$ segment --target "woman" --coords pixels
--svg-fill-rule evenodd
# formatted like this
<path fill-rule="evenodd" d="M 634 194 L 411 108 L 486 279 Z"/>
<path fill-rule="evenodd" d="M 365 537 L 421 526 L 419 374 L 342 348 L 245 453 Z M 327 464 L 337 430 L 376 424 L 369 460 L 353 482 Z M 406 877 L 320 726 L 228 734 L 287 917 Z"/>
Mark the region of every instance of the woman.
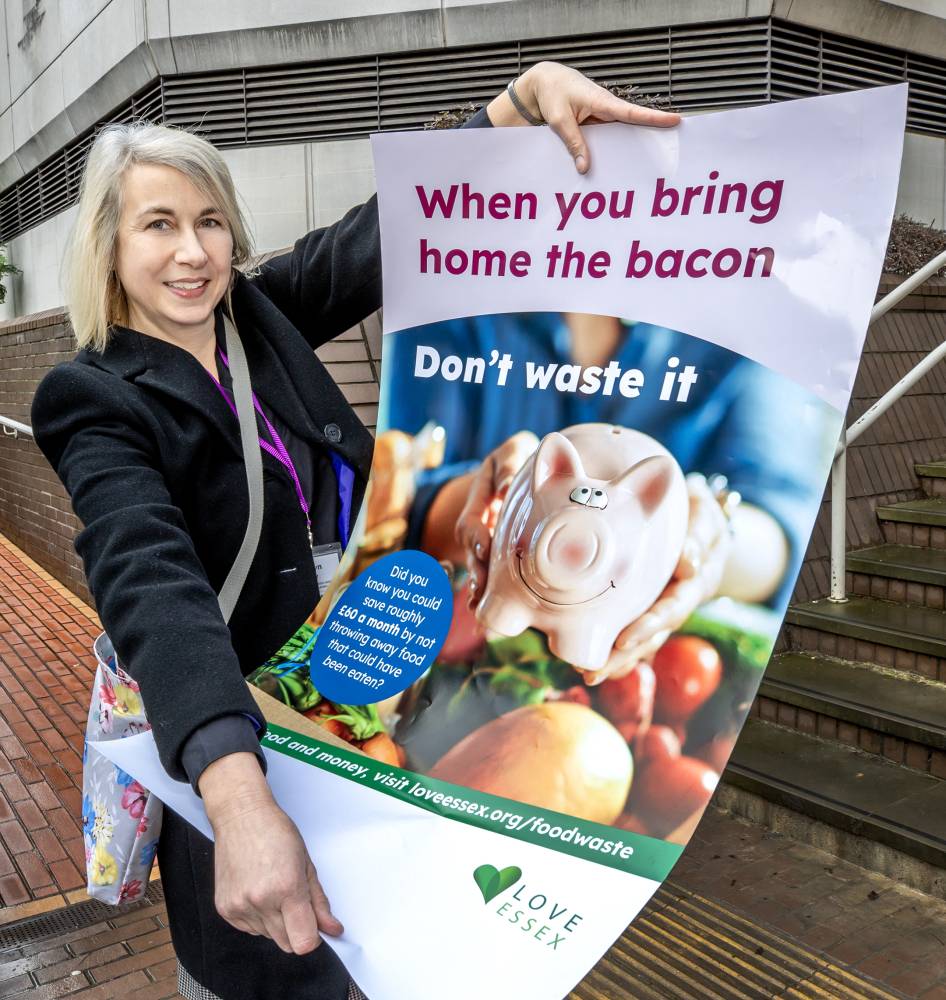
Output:
<path fill-rule="evenodd" d="M 158 855 L 184 994 L 230 998 L 345 998 L 349 979 L 333 951 L 320 945 L 321 934 L 342 934 L 295 826 L 274 802 L 266 782 L 257 735 L 265 724 L 242 678 L 279 648 L 310 613 L 319 597 L 310 546 L 340 541 L 364 494 L 373 442 L 312 351 L 379 307 L 381 286 L 377 210 L 373 199 L 333 226 L 302 237 L 291 252 L 246 275 L 237 270 L 251 259 L 250 242 L 228 171 L 213 147 L 188 133 L 147 125 L 106 128 L 95 142 L 86 165 L 68 273 L 70 313 L 81 352 L 46 375 L 35 396 L 32 418 L 36 440 L 67 488 L 84 529 L 76 541 L 101 618 L 118 654 L 139 684 L 163 765 L 174 778 L 189 780 L 202 797 L 216 839 L 213 844 L 167 810 Z M 547 120 L 562 138 L 581 173 L 590 165 L 578 123 L 602 119 L 673 126 L 678 116 L 626 105 L 572 70 L 545 62 L 526 72 L 469 125 L 525 125 L 527 117 Z M 272 445 L 264 456 L 265 513 L 260 545 L 229 626 L 222 619 L 216 597 L 247 526 L 248 501 L 237 423 L 227 398 L 227 366 L 221 347 L 224 308 L 236 322 L 261 408 L 260 437 Z"/>

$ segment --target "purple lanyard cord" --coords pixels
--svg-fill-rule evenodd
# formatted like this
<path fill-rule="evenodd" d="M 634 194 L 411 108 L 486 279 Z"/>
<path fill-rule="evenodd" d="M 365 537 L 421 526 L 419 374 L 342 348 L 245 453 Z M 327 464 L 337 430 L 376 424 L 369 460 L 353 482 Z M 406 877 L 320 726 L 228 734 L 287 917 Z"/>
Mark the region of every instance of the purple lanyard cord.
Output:
<path fill-rule="evenodd" d="M 307 502 L 293 461 L 280 436 L 262 409 L 256 394 L 252 391 L 252 398 L 255 410 L 263 420 L 272 443 L 260 439 L 260 447 L 283 465 L 289 473 L 293 482 L 300 507 L 305 516 L 310 549 L 313 543 L 309 506 Z M 213 374 L 209 373 L 218 389 L 234 414 L 238 416 L 235 404 L 230 394 Z M 228 357 L 218 345 L 218 354 L 229 371 Z"/>

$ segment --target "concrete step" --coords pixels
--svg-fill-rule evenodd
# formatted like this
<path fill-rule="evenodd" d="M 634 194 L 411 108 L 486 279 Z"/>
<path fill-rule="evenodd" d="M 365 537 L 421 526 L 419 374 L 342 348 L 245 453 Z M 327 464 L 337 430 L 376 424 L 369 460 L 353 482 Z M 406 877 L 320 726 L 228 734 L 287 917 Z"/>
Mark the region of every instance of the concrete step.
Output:
<path fill-rule="evenodd" d="M 888 543 L 848 553 L 846 561 L 848 593 L 860 596 L 867 596 L 941 609 L 946 605 L 946 550 Z"/>
<path fill-rule="evenodd" d="M 790 649 L 794 651 L 820 652 L 843 659 L 865 662 L 917 673 L 930 679 L 946 682 L 946 611 L 865 597 L 851 597 L 846 603 L 835 603 L 822 599 L 790 607 L 785 618 Z"/>
<path fill-rule="evenodd" d="M 837 741 L 912 768 L 946 778 L 946 685 L 913 675 L 834 658 L 798 653 L 783 653 L 771 658 L 751 714 L 807 734 Z"/>
<path fill-rule="evenodd" d="M 929 546 L 939 549 L 946 549 L 946 496 L 937 496 L 914 499 L 876 507 L 876 513 L 882 528 L 885 540 L 889 543 L 924 546 Z"/>
<path fill-rule="evenodd" d="M 946 781 L 898 765 L 852 748 L 755 719 L 748 719 L 723 777 L 726 783 L 849 834 L 870 840 L 937 867 L 946 867 Z"/>
<path fill-rule="evenodd" d="M 921 477 L 938 478 L 946 479 L 946 461 L 937 461 L 925 463 L 916 463 L 915 468 L 916 474 Z"/>
<path fill-rule="evenodd" d="M 915 464 L 915 470 L 924 493 L 930 497 L 946 497 L 946 460 L 937 462 L 921 463 Z"/>

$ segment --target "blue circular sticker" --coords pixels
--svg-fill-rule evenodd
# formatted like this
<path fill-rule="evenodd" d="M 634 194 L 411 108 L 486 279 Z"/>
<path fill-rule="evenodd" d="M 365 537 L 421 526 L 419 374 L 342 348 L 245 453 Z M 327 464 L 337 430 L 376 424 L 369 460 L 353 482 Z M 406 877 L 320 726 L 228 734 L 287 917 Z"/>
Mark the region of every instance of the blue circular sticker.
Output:
<path fill-rule="evenodd" d="M 418 550 L 405 550 L 385 556 L 366 569 L 347 588 L 319 631 L 310 659 L 310 678 L 323 697 L 340 704 L 363 705 L 378 702 L 406 689 L 430 666 L 445 640 L 452 619 L 452 592 L 447 574 L 434 558 Z"/>

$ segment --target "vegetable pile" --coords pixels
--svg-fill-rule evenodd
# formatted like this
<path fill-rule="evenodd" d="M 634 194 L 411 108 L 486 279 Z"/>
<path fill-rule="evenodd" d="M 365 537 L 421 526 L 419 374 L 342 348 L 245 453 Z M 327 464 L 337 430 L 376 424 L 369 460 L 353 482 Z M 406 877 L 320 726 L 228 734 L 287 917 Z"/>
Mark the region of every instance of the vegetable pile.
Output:
<path fill-rule="evenodd" d="M 390 737 L 375 705 L 357 706 L 338 704 L 325 699 L 314 686 L 309 675 L 308 659 L 319 629 L 305 623 L 276 654 L 247 677 L 248 681 L 318 724 L 334 735 L 348 742 L 376 760 L 396 766 L 405 764 L 403 752 Z"/>
<path fill-rule="evenodd" d="M 651 664 L 639 663 L 627 676 L 588 688 L 577 671 L 550 653 L 543 634 L 531 630 L 513 638 L 487 641 L 467 612 L 463 591 L 456 595 L 454 623 L 439 660 L 404 705 L 396 735 L 414 769 L 484 791 L 649 835 L 684 842 L 715 789 L 770 655 L 777 622 L 770 612 L 722 599 L 704 607 L 661 647 Z"/>
<path fill-rule="evenodd" d="M 589 688 L 582 674 L 552 654 L 543 634 L 531 629 L 516 637 L 488 640 L 468 607 L 464 588 L 455 595 L 452 626 L 436 663 L 396 704 L 345 706 L 325 699 L 310 680 L 308 660 L 318 630 L 306 623 L 278 653 L 247 678 L 254 684 L 381 762 L 410 768 L 450 782 L 566 814 L 684 844 L 713 793 L 768 661 L 779 620 L 770 611 L 721 599 L 703 607 L 657 651 L 652 663 L 640 663 L 624 677 Z M 397 722 L 393 735 L 384 722 Z"/>

